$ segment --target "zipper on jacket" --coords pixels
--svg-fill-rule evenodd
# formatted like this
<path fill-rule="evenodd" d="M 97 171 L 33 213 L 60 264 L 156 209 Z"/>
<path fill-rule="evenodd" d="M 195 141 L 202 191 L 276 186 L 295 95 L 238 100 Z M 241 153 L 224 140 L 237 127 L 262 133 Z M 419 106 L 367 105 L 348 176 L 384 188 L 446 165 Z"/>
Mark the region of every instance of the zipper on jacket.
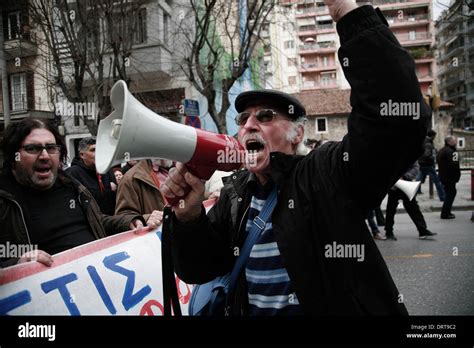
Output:
<path fill-rule="evenodd" d="M 240 222 L 239 227 L 237 231 L 236 239 L 233 244 L 235 245 L 239 239 L 240 235 L 241 228 L 243 221 L 244 220 L 249 209 L 251 204 L 249 202 L 249 204 L 245 210 L 243 214 Z"/>
<path fill-rule="evenodd" d="M 29 234 L 25 219 L 24 220 L 24 215 L 21 207 L 17 201 L 13 200 L 10 200 L 16 204 L 20 211 L 22 219 L 26 232 L 28 241 L 30 245 L 32 245 Z"/>

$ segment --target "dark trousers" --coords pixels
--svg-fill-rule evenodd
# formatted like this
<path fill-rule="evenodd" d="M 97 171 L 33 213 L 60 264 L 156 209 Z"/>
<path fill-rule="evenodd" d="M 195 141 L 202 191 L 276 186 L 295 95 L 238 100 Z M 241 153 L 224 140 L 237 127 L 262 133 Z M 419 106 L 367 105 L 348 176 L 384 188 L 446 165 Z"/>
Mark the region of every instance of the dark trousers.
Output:
<path fill-rule="evenodd" d="M 430 176 L 431 177 L 434 184 L 435 184 L 439 199 L 442 201 L 445 199 L 445 194 L 442 183 L 441 182 L 437 174 L 434 166 L 424 167 L 425 166 L 420 166 L 420 171 L 418 175 L 417 180 L 422 182 L 423 184 L 425 181 L 426 176 Z M 421 192 L 421 184 L 420 187 L 419 192 Z"/>
<path fill-rule="evenodd" d="M 441 216 L 445 217 L 452 213 L 451 212 L 451 211 L 454 200 L 457 193 L 456 187 L 456 183 L 443 183 L 444 189 L 446 195 L 442 208 Z"/>
<path fill-rule="evenodd" d="M 378 207 L 374 209 L 374 211 L 378 227 L 379 226 L 384 226 L 385 224 L 385 218 L 381 209 L 380 204 Z"/>
<path fill-rule="evenodd" d="M 375 214 L 374 210 L 370 210 L 367 216 L 367 220 L 369 224 L 372 234 L 374 235 L 379 232 L 377 224 L 375 221 Z"/>
<path fill-rule="evenodd" d="M 386 234 L 389 235 L 393 234 L 394 218 L 399 200 L 403 200 L 403 205 L 416 227 L 420 235 L 427 230 L 427 225 L 416 200 L 416 196 L 411 202 L 408 198 L 400 189 L 389 190 L 387 205 L 385 226 Z"/>

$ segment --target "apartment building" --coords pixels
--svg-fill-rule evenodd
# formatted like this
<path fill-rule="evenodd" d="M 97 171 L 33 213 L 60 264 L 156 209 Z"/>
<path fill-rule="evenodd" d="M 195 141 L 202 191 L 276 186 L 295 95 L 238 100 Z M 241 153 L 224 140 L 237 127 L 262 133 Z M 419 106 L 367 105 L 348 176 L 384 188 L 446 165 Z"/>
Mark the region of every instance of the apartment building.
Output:
<path fill-rule="evenodd" d="M 343 75 L 342 69 L 337 57 L 337 50 L 340 45 L 338 36 L 336 30 L 336 25 L 329 14 L 329 11 L 323 0 L 301 0 L 296 2 L 296 13 L 298 52 L 300 64 L 298 68 L 301 78 L 301 91 L 312 90 L 338 88 L 350 88 Z"/>
<path fill-rule="evenodd" d="M 263 79 L 265 88 L 279 90 L 289 93 L 294 93 L 300 91 L 300 78 L 298 69 L 299 61 L 297 45 L 298 41 L 296 35 L 295 14 L 295 8 L 291 6 L 285 5 L 283 6 L 276 6 L 274 10 L 269 16 L 267 22 L 262 26 L 261 37 L 263 44 L 263 50 L 264 54 L 263 61 L 264 77 Z"/>
<path fill-rule="evenodd" d="M 422 93 L 425 95 L 431 93 L 430 88 L 434 80 L 435 61 L 433 52 L 434 36 L 434 23 L 432 17 L 432 0 L 375 0 L 370 2 L 375 6 L 379 7 L 389 23 L 391 29 L 401 44 L 411 55 L 414 58 L 416 66 L 416 72 Z"/>
<path fill-rule="evenodd" d="M 272 73 L 270 77 L 275 76 L 280 80 L 288 79 L 288 85 L 282 85 L 282 89 L 286 91 L 307 91 L 323 89 L 344 89 L 350 87 L 344 76 L 341 64 L 338 59 L 337 51 L 340 46 L 339 38 L 336 31 L 336 27 L 323 0 L 281 0 L 279 5 L 285 9 L 286 16 L 271 23 L 268 38 L 271 44 L 267 45 L 267 54 L 272 65 Z M 408 50 L 415 60 L 416 66 L 416 71 L 422 92 L 426 94 L 430 93 L 430 87 L 433 81 L 435 65 L 432 47 L 434 42 L 432 14 L 431 15 L 432 0 L 366 0 L 356 2 L 360 5 L 369 3 L 380 8 L 387 20 L 392 30 L 404 48 Z M 293 31 L 289 30 L 290 26 L 281 25 L 286 20 L 294 19 L 295 26 Z M 292 59 L 296 56 L 296 67 L 289 67 L 285 63 L 285 59 Z M 274 79 L 268 78 L 272 87 L 281 85 Z M 292 47 L 292 50 L 278 47 L 281 44 Z M 298 70 L 296 78 L 292 77 L 294 73 L 294 69 Z"/>
<path fill-rule="evenodd" d="M 8 91 L 10 121 L 20 120 L 26 117 L 54 118 L 54 107 L 51 95 L 51 89 L 47 82 L 51 71 L 51 65 L 48 58 L 40 53 L 44 48 L 41 44 L 42 40 L 41 33 L 31 26 L 31 19 L 27 10 L 26 1 L 8 1 L 3 2 L 0 11 L 3 26 L 0 34 L 3 38 L 3 60 L 0 64 L 5 67 L 0 79 L 5 79 Z M 4 131 L 4 114 L 3 89 L 0 95 L 0 132 Z"/>
<path fill-rule="evenodd" d="M 436 22 L 435 28 L 436 36 L 436 43 L 438 54 L 438 70 L 437 76 L 439 83 L 439 87 L 442 99 L 454 104 L 451 114 L 453 118 L 453 127 L 457 128 L 474 127 L 474 8 L 469 8 L 468 4 L 464 1 L 457 0 L 453 2 L 449 8 L 444 12 Z"/>

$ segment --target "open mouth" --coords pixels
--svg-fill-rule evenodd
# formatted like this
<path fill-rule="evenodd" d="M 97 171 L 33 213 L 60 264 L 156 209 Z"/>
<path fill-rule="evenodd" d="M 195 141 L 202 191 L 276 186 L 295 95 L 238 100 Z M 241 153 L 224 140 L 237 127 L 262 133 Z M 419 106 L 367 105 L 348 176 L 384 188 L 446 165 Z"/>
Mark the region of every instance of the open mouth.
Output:
<path fill-rule="evenodd" d="M 51 168 L 49 167 L 46 167 L 42 168 L 37 168 L 34 170 L 40 174 L 45 174 L 49 173 L 49 172 Z"/>
<path fill-rule="evenodd" d="M 265 144 L 260 141 L 256 139 L 250 139 L 245 142 L 246 149 L 247 151 L 251 153 L 256 153 L 261 152 L 264 150 Z"/>

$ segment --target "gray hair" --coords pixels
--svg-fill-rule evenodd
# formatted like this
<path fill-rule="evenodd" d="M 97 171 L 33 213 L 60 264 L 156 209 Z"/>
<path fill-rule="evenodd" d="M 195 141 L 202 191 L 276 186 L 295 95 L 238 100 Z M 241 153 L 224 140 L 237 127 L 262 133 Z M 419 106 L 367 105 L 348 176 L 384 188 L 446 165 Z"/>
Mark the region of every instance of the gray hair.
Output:
<path fill-rule="evenodd" d="M 304 130 L 304 126 L 307 120 L 305 117 L 300 117 L 294 121 L 292 121 L 293 127 L 288 131 L 287 135 L 287 139 L 288 141 L 292 141 L 296 138 L 298 134 L 297 132 L 297 128 L 301 126 Z M 306 137 L 305 135 L 301 142 L 297 144 L 296 151 L 296 155 L 303 155 L 303 156 L 310 152 L 310 148 L 309 150 L 304 144 L 305 144 Z"/>
<path fill-rule="evenodd" d="M 85 151 L 91 145 L 95 145 L 96 143 L 96 139 L 92 137 L 87 137 L 85 138 L 84 138 L 79 142 L 78 147 L 79 152 Z"/>
<path fill-rule="evenodd" d="M 452 144 L 456 144 L 457 140 L 457 138 L 456 137 L 452 135 L 449 135 L 445 137 L 445 144 L 450 145 L 452 142 Z"/>

